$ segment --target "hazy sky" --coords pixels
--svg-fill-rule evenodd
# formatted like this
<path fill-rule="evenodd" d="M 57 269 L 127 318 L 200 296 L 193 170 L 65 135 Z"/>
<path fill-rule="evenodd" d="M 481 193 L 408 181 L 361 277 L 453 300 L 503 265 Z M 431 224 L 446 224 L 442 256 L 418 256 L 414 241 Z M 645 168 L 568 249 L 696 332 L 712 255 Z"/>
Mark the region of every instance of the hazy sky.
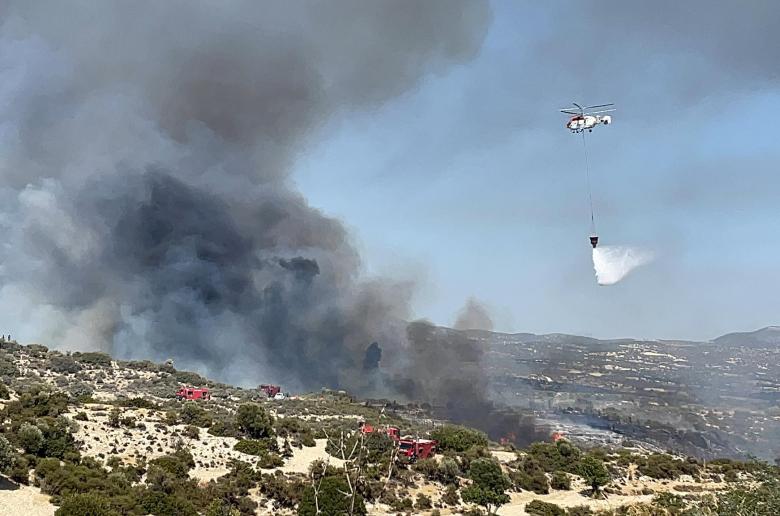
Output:
<path fill-rule="evenodd" d="M 371 111 L 340 117 L 322 129 L 324 136 L 299 155 L 293 179 L 314 206 L 346 222 L 363 257 L 366 272 L 414 277 L 421 282 L 414 304 L 415 315 L 450 325 L 468 297 L 474 295 L 491 309 L 497 330 L 576 333 L 596 336 L 710 339 L 727 332 L 780 323 L 780 149 L 777 144 L 780 115 L 780 31 L 780 1 L 735 2 L 494 2 L 492 27 L 477 59 L 425 80 L 420 88 Z M 618 104 L 612 126 L 599 128 L 588 136 L 598 231 L 604 244 L 639 245 L 653 250 L 659 257 L 615 286 L 598 287 L 592 270 L 587 200 L 580 139 L 564 129 L 565 117 L 556 111 L 573 101 Z"/>

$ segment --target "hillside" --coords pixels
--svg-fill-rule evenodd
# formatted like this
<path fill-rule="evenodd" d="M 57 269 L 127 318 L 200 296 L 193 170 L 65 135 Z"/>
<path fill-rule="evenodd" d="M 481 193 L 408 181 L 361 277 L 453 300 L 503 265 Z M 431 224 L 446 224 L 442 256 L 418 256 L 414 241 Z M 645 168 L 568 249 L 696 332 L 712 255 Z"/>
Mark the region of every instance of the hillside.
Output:
<path fill-rule="evenodd" d="M 468 332 L 470 337 L 480 342 L 484 351 L 483 364 L 492 386 L 492 397 L 505 404 L 532 410 L 553 429 L 561 429 L 588 442 L 638 440 L 663 450 L 669 449 L 703 458 L 728 457 L 745 459 L 752 455 L 771 461 L 780 456 L 780 354 L 776 327 L 755 332 L 727 335 L 709 342 L 617 339 L 605 340 L 559 334 L 545 335 Z"/>
<path fill-rule="evenodd" d="M 8 478 L 0 492 L 0 512 L 45 515 L 103 514 L 208 515 L 275 514 L 335 514 L 455 514 L 476 513 L 478 506 L 466 500 L 498 503 L 500 514 L 621 514 L 629 506 L 634 514 L 681 514 L 677 508 L 694 505 L 709 514 L 743 496 L 768 496 L 761 486 L 776 486 L 778 470 L 765 464 L 722 461 L 705 463 L 646 451 L 643 447 L 580 449 L 563 440 L 556 444 L 538 443 L 523 451 L 492 443 L 480 432 L 431 421 L 418 406 L 353 400 L 346 392 L 326 391 L 269 401 L 260 390 L 238 388 L 212 382 L 195 374 L 151 362 L 122 362 L 100 353 L 63 354 L 38 345 L 22 346 L 12 342 L 0 342 L 2 421 L 0 464 Z M 439 439 L 439 453 L 432 459 L 406 460 L 386 434 L 357 432 L 360 419 L 377 427 L 396 426 L 406 433 Z M 173 395 L 181 384 L 211 388 L 211 400 L 180 402 Z M 603 466 L 601 496 L 593 497 L 584 477 Z M 489 471 L 498 475 L 481 487 Z"/>

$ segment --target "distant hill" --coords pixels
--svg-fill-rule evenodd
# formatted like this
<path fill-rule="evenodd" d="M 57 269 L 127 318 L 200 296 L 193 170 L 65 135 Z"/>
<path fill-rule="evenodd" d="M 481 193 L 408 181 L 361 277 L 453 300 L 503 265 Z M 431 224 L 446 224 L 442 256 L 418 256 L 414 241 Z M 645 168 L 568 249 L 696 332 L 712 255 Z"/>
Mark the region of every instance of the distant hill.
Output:
<path fill-rule="evenodd" d="M 730 333 L 717 338 L 713 342 L 720 345 L 734 346 L 755 347 L 780 346 L 780 326 L 770 326 L 751 332 L 740 332 Z"/>

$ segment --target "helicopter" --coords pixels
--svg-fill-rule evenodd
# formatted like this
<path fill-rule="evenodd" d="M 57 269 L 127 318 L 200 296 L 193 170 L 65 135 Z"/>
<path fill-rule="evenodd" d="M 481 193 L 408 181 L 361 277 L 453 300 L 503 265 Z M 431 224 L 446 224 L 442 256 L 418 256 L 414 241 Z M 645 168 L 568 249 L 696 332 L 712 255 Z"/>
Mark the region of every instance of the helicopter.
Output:
<path fill-rule="evenodd" d="M 563 113 L 573 115 L 565 126 L 573 133 L 578 133 L 586 131 L 592 132 L 593 128 L 600 124 L 607 125 L 611 124 L 612 118 L 610 115 L 603 115 L 603 113 L 613 112 L 616 109 L 600 109 L 603 108 L 609 108 L 615 104 L 606 104 L 583 107 L 577 103 L 573 103 L 574 108 L 569 108 L 559 109 Z M 596 109 L 595 112 L 590 110 Z"/>

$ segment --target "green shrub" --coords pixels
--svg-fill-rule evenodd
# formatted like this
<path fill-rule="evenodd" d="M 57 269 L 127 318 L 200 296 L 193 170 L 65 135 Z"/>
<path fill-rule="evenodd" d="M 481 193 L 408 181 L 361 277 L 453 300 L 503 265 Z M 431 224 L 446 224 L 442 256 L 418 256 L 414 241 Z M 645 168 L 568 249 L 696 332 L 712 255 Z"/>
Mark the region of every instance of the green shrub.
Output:
<path fill-rule="evenodd" d="M 438 442 L 438 449 L 441 451 L 465 452 L 471 448 L 479 446 L 484 447 L 488 445 L 487 435 L 482 432 L 466 427 L 454 425 L 444 425 L 434 430 L 431 434 L 431 438 Z"/>
<path fill-rule="evenodd" d="M 266 455 L 273 447 L 273 442 L 269 439 L 241 439 L 234 446 L 234 450 L 251 455 L 260 456 Z"/>
<path fill-rule="evenodd" d="M 611 479 L 609 473 L 602 460 L 591 455 L 586 455 L 580 460 L 579 473 L 591 487 L 594 497 L 598 492 L 599 488 L 607 484 Z"/>
<path fill-rule="evenodd" d="M 44 436 L 42 431 L 36 426 L 25 421 L 20 427 L 17 433 L 19 443 L 27 453 L 38 454 L 44 446 Z"/>
<path fill-rule="evenodd" d="M 6 400 L 10 399 L 10 391 L 6 385 L 1 381 L 0 382 L 0 399 Z"/>
<path fill-rule="evenodd" d="M 531 457 L 525 457 L 521 463 L 519 469 L 510 472 L 510 477 L 514 485 L 515 489 L 531 491 L 538 494 L 548 494 L 550 486 L 544 471 L 537 461 Z"/>
<path fill-rule="evenodd" d="M 534 443 L 528 448 L 527 453 L 545 472 L 551 473 L 557 470 L 565 471 L 571 473 L 576 473 L 581 455 L 581 451 L 566 440 L 560 440 L 556 443 Z"/>
<path fill-rule="evenodd" d="M 645 458 L 641 457 L 637 457 L 637 463 L 639 471 L 644 475 L 657 479 L 675 479 L 684 474 L 695 475 L 699 472 L 699 467 L 697 463 L 676 459 L 669 455 L 663 454 L 652 454 Z"/>
<path fill-rule="evenodd" d="M 189 425 L 193 425 L 201 427 L 207 427 L 211 425 L 211 417 L 203 408 L 193 401 L 187 401 L 181 408 L 179 415 L 179 420 L 183 423 Z"/>
<path fill-rule="evenodd" d="M 89 420 L 88 416 L 85 411 L 80 411 L 74 416 L 74 420 L 81 421 L 87 421 Z"/>
<path fill-rule="evenodd" d="M 133 408 L 153 409 L 157 409 L 158 405 L 152 401 L 141 397 L 132 397 L 134 398 L 124 399 L 120 401 L 120 405 L 124 407 Z"/>
<path fill-rule="evenodd" d="M 296 506 L 301 499 L 306 485 L 298 479 L 287 479 L 281 471 L 278 471 L 273 474 L 266 474 L 262 475 L 259 485 L 260 492 L 270 499 L 274 500 L 275 504 L 282 508 L 286 508 L 290 509 Z"/>
<path fill-rule="evenodd" d="M 545 502 L 540 500 L 533 500 L 525 505 L 524 512 L 534 516 L 566 516 L 566 510 L 554 504 Z"/>
<path fill-rule="evenodd" d="M 119 408 L 112 408 L 108 415 L 107 424 L 114 428 L 118 428 L 122 425 L 121 416 L 121 412 Z"/>
<path fill-rule="evenodd" d="M 82 370 L 82 368 L 72 357 L 61 355 L 50 356 L 46 364 L 47 368 L 55 372 L 63 374 L 74 374 Z"/>
<path fill-rule="evenodd" d="M 15 461 L 16 453 L 13 447 L 4 436 L 0 435 L 0 473 L 4 474 L 10 471 Z"/>
<path fill-rule="evenodd" d="M 419 493 L 416 498 L 414 506 L 418 511 L 432 509 L 432 502 L 431 498 L 422 493 Z"/>
<path fill-rule="evenodd" d="M 252 403 L 240 405 L 237 410 L 236 421 L 240 430 L 244 432 L 251 438 L 256 439 L 269 438 L 275 435 L 273 428 L 273 418 L 259 405 Z"/>
<path fill-rule="evenodd" d="M 198 427 L 196 426 L 191 425 L 186 427 L 182 430 L 183 435 L 191 439 L 199 439 L 200 437 L 200 432 Z"/>
<path fill-rule="evenodd" d="M 343 493 L 350 493 L 349 486 L 343 476 L 325 476 L 319 485 L 319 494 L 318 499 L 320 514 L 332 515 L 351 514 L 357 516 L 366 515 L 367 513 L 363 499 L 359 494 L 354 493 L 354 510 L 350 511 L 353 497 L 345 497 Z M 313 487 L 309 486 L 305 490 L 298 508 L 298 516 L 314 516 L 318 514 Z"/>
<path fill-rule="evenodd" d="M 181 384 L 190 385 L 206 385 L 209 383 L 207 379 L 196 373 L 187 371 L 175 371 L 173 374 L 175 381 Z"/>
<path fill-rule="evenodd" d="M 105 497 L 97 494 L 88 493 L 86 494 L 76 494 L 64 498 L 62 505 L 55 512 L 55 516 L 118 516 L 118 513 L 112 510 L 108 501 Z"/>
<path fill-rule="evenodd" d="M 469 471 L 469 476 L 474 482 L 462 491 L 463 502 L 472 503 L 482 506 L 491 514 L 495 508 L 508 502 L 510 497 L 504 492 L 511 486 L 511 482 L 504 474 L 497 461 L 487 458 L 482 458 L 472 461 Z"/>
<path fill-rule="evenodd" d="M 571 507 L 567 509 L 567 516 L 591 516 L 593 513 L 591 509 L 585 505 L 577 506 Z"/>
<path fill-rule="evenodd" d="M 0 377 L 18 377 L 20 374 L 18 370 L 12 361 L 7 359 L 3 357 L 0 357 Z"/>
<path fill-rule="evenodd" d="M 268 454 L 261 455 L 257 462 L 257 466 L 262 469 L 270 469 L 280 467 L 284 465 L 284 460 L 280 456 L 275 453 L 266 453 Z"/>
<path fill-rule="evenodd" d="M 450 506 L 456 506 L 460 504 L 460 499 L 456 485 L 451 484 L 447 486 L 447 487 L 442 497 L 442 502 Z"/>
<path fill-rule="evenodd" d="M 555 471 L 552 476 L 550 484 L 552 489 L 561 490 L 571 490 L 571 479 L 565 472 L 561 471 Z"/>
<path fill-rule="evenodd" d="M 196 465 L 191 454 L 187 451 L 183 449 L 179 449 L 172 453 L 150 460 L 149 465 L 158 467 L 172 474 L 174 477 L 183 479 L 188 478 L 188 471 Z"/>
<path fill-rule="evenodd" d="M 74 359 L 82 364 L 98 367 L 106 367 L 111 365 L 111 358 L 108 354 L 100 352 L 76 352 L 71 355 Z"/>
<path fill-rule="evenodd" d="M 208 428 L 208 434 L 220 437 L 232 437 L 236 438 L 241 436 L 241 434 L 237 424 L 231 421 L 218 421 Z"/>

